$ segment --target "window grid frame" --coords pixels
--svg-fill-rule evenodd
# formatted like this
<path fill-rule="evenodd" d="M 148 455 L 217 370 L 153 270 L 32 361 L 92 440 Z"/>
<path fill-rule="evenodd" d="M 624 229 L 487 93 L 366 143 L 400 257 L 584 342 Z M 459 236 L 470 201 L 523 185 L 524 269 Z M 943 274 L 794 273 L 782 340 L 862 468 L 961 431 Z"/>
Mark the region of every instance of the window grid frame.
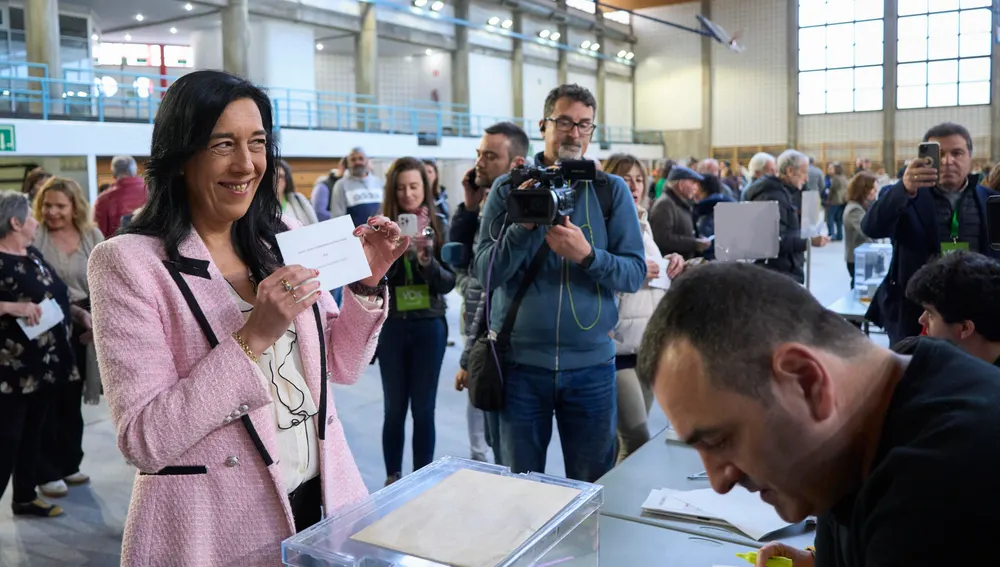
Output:
<path fill-rule="evenodd" d="M 896 92 L 896 110 L 916 110 L 934 108 L 948 108 L 986 106 L 992 105 L 992 76 L 988 73 L 986 81 L 962 81 L 961 74 L 962 62 L 983 59 L 989 60 L 992 64 L 992 47 L 995 39 L 992 19 L 992 9 L 987 6 L 962 7 L 961 1 L 959 7 L 953 10 L 931 11 L 930 6 L 925 12 L 911 13 L 897 16 L 896 26 L 898 31 L 901 20 L 922 16 L 927 18 L 924 37 L 926 49 L 924 59 L 900 61 L 899 44 L 906 39 L 897 37 L 896 73 L 897 77 Z M 991 20 L 988 27 L 990 51 L 984 55 L 961 56 L 962 22 L 963 12 L 971 12 L 985 9 L 991 15 Z M 930 21 L 932 15 L 955 14 L 958 24 L 958 29 L 955 37 L 958 49 L 956 57 L 938 58 L 931 58 L 930 49 L 932 35 Z M 932 63 L 954 62 L 957 69 L 957 75 L 954 83 L 932 83 L 929 71 Z M 900 85 L 898 79 L 902 65 L 924 64 L 924 85 Z M 987 86 L 988 99 L 985 103 L 961 104 L 962 84 L 983 84 Z M 931 86 L 955 85 L 955 105 L 930 105 L 930 96 Z M 900 89 L 908 89 L 922 87 L 924 94 L 924 103 L 920 106 L 900 106 Z"/>
<path fill-rule="evenodd" d="M 863 91 L 876 90 L 875 88 L 859 88 L 856 79 L 858 69 L 879 69 L 880 74 L 884 78 L 885 56 L 885 13 L 883 9 L 881 16 L 858 19 L 855 13 L 850 20 L 839 22 L 825 22 L 821 24 L 801 26 L 801 16 L 797 26 L 797 67 L 796 71 L 797 97 L 801 98 L 804 92 L 802 86 L 802 76 L 806 73 L 841 71 L 850 70 L 854 78 L 851 90 L 851 110 L 829 110 L 829 94 L 831 90 L 827 83 L 822 91 L 824 108 L 823 112 L 809 112 L 803 113 L 801 102 L 797 105 L 797 115 L 802 116 L 816 116 L 857 113 L 880 112 L 884 110 L 884 99 L 885 85 L 883 79 L 878 89 L 881 94 L 878 108 L 859 110 L 857 108 L 859 90 Z M 854 26 L 855 36 L 852 44 L 855 54 L 851 65 L 830 67 L 827 60 L 822 68 L 801 69 L 801 53 L 803 49 L 799 40 L 802 30 L 826 29 L 838 25 L 850 24 Z M 868 65 L 857 65 L 857 53 L 858 41 L 856 29 L 857 23 L 878 22 L 884 31 L 880 42 L 882 52 L 881 63 Z M 824 46 L 824 52 L 830 49 L 829 42 L 825 39 Z M 797 0 L 800 9 L 805 0 Z M 826 0 L 824 6 L 828 5 L 831 0 Z"/>

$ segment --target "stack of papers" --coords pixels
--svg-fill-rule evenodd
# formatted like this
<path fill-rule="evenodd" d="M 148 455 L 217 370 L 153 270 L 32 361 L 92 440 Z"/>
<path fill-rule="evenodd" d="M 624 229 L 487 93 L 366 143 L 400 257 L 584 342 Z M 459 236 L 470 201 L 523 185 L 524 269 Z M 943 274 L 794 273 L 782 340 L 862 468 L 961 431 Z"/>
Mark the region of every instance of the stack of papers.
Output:
<path fill-rule="evenodd" d="M 779 517 L 772 506 L 760 500 L 757 494 L 751 493 L 741 486 L 737 486 L 725 495 L 721 495 L 710 489 L 682 491 L 667 489 L 654 489 L 642 506 L 643 510 L 650 513 L 664 515 L 686 520 L 693 520 L 735 528 L 758 542 L 774 532 L 792 525 Z"/>

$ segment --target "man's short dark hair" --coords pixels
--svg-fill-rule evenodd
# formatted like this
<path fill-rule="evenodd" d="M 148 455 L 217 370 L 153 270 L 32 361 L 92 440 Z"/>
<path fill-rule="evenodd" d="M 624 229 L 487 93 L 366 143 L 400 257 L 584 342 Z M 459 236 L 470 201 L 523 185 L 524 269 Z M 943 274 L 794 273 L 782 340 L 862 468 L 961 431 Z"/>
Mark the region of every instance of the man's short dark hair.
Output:
<path fill-rule="evenodd" d="M 860 331 L 841 317 L 823 307 L 807 290 L 785 275 L 751 264 L 718 262 L 691 268 L 676 279 L 650 318 L 639 349 L 637 370 L 642 383 L 652 388 L 661 356 L 669 344 L 686 340 L 700 355 L 707 378 L 715 387 L 732 391 L 764 401 L 770 401 L 769 385 L 772 379 L 772 358 L 775 348 L 784 343 L 795 342 L 821 349 L 846 358 L 856 357 L 870 342 Z"/>
<path fill-rule="evenodd" d="M 579 102 L 595 110 L 595 116 L 596 112 L 597 103 L 595 98 L 589 90 L 577 84 L 565 84 L 551 90 L 547 96 L 544 105 L 544 118 L 550 118 L 556 103 L 559 99 L 568 98 L 576 102 Z"/>
<path fill-rule="evenodd" d="M 492 135 L 497 134 L 505 136 L 509 143 L 509 157 L 511 161 L 518 157 L 526 158 L 530 143 L 527 135 L 523 129 L 512 122 L 504 121 L 492 125 L 484 130 L 486 134 Z"/>
<path fill-rule="evenodd" d="M 907 298 L 916 303 L 933 307 L 948 324 L 972 321 L 977 332 L 990 342 L 1000 342 L 1000 262 L 981 254 L 963 251 L 946 255 L 921 267 L 909 280 L 906 291 Z"/>
<path fill-rule="evenodd" d="M 973 153 L 973 141 L 970 133 L 967 128 L 956 123 L 948 122 L 944 122 L 933 127 L 926 132 L 923 138 L 923 142 L 926 142 L 933 138 L 943 138 L 957 135 L 961 136 L 965 139 L 969 153 Z"/>

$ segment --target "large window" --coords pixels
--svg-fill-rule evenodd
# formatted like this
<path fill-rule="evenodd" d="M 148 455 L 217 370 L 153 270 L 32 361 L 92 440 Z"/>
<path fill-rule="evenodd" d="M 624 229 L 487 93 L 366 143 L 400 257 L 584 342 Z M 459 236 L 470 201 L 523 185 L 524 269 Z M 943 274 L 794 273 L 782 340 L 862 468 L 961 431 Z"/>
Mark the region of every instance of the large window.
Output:
<path fill-rule="evenodd" d="M 883 2 L 879 0 L 799 0 L 799 36 L 798 40 L 799 78 L 799 114 L 815 114 L 881 110 L 883 103 Z"/>
<path fill-rule="evenodd" d="M 160 67 L 161 59 L 160 45 L 155 45 L 131 43 L 111 43 L 103 42 L 95 46 L 94 57 L 98 65 L 120 65 Z M 193 50 L 192 46 L 164 45 L 165 63 L 167 67 L 193 67 Z"/>
<path fill-rule="evenodd" d="M 573 8 L 586 12 L 590 14 L 594 14 L 596 10 L 596 3 L 592 0 L 567 0 L 567 6 Z M 603 16 L 604 18 L 626 25 L 630 25 L 630 13 L 623 10 L 618 10 L 614 11 L 604 11 Z"/>
<path fill-rule="evenodd" d="M 898 76 L 897 105 L 899 109 L 967 105 L 990 105 L 990 59 L 992 36 L 991 0 L 898 0 Z"/>

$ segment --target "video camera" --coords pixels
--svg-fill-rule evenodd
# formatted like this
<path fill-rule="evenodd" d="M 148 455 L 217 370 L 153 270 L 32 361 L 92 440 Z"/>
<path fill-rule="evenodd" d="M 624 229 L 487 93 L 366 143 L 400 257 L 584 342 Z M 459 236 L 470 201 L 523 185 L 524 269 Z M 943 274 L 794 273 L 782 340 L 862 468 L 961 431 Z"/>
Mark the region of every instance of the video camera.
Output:
<path fill-rule="evenodd" d="M 576 193 L 570 185 L 578 181 L 594 181 L 596 177 L 596 166 L 592 160 L 568 160 L 550 168 L 521 166 L 512 170 L 510 176 L 511 191 L 507 199 L 507 217 L 509 222 L 548 225 L 559 224 L 563 218 L 571 215 L 575 207 Z M 517 189 L 529 180 L 537 181 L 531 188 Z"/>

